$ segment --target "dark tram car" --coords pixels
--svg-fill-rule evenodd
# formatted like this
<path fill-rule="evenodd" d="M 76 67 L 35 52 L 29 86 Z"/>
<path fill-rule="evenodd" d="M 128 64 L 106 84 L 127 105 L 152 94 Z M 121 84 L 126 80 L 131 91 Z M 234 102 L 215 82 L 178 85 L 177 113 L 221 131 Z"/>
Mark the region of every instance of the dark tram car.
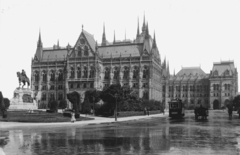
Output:
<path fill-rule="evenodd" d="M 169 117 L 176 118 L 181 118 L 185 116 L 185 111 L 184 104 L 183 104 L 181 99 L 173 99 L 167 103 L 169 103 Z"/>

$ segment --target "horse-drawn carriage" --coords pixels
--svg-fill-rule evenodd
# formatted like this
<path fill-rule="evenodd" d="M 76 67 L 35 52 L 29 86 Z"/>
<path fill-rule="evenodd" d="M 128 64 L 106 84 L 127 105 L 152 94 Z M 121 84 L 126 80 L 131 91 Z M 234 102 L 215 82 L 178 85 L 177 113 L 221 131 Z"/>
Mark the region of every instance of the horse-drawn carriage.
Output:
<path fill-rule="evenodd" d="M 194 110 L 195 115 L 195 119 L 198 119 L 200 117 L 203 119 L 207 119 L 207 118 L 209 114 L 208 109 L 204 107 L 203 108 L 201 104 L 200 107 L 196 107 Z"/>

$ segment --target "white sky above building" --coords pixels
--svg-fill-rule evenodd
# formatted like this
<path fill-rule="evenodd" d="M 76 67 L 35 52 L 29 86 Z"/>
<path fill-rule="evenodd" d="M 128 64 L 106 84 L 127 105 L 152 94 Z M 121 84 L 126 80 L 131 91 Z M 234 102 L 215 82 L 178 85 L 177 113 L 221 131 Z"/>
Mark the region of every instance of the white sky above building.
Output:
<path fill-rule="evenodd" d="M 95 40 L 101 43 L 103 28 L 103 23 L 105 23 L 106 39 L 112 43 L 115 29 L 116 40 L 124 40 L 126 31 L 126 38 L 131 40 L 135 39 L 137 31 L 137 22 L 139 17 L 140 30 L 142 25 L 144 12 L 146 20 L 149 26 L 149 31 L 152 36 L 155 30 L 157 43 L 162 62 L 165 57 L 169 61 L 170 71 L 171 73 L 180 71 L 182 67 L 193 67 L 200 66 L 208 74 L 212 68 L 213 63 L 228 60 L 234 60 L 236 68 L 239 68 L 240 35 L 240 0 L 153 0 L 149 1 L 143 0 L 121 0 L 116 1 L 112 0 L 87 0 L 85 1 L 75 0 L 0 0 L 0 69 L 1 73 L 0 80 L 0 89 L 5 97 L 12 98 L 14 89 L 19 86 L 16 72 L 24 69 L 30 78 L 31 72 L 31 60 L 36 51 L 38 37 L 40 28 L 43 45 L 45 47 L 51 47 L 59 41 L 60 46 L 67 46 L 68 42 L 72 47 L 81 33 L 82 25 L 84 25 L 84 30 L 94 35 Z"/>

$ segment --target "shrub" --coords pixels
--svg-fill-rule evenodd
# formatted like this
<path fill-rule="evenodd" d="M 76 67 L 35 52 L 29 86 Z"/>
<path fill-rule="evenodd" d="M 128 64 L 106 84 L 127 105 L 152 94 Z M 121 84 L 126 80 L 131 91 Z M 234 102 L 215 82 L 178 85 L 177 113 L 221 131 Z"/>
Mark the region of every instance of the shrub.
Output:
<path fill-rule="evenodd" d="M 6 109 L 8 109 L 10 105 L 10 100 L 8 98 L 4 98 L 4 104 Z"/>
<path fill-rule="evenodd" d="M 57 112 L 58 106 L 58 102 L 55 100 L 51 100 L 48 105 L 48 106 L 51 112 L 52 111 Z"/>

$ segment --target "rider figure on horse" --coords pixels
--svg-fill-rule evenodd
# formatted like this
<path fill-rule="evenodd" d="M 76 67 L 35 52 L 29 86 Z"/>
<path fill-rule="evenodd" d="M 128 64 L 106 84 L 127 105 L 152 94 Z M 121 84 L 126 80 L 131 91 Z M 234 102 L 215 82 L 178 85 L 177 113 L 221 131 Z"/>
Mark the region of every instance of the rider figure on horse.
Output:
<path fill-rule="evenodd" d="M 27 77 L 26 74 L 26 73 L 22 68 L 22 73 L 21 73 L 23 77 Z"/>

